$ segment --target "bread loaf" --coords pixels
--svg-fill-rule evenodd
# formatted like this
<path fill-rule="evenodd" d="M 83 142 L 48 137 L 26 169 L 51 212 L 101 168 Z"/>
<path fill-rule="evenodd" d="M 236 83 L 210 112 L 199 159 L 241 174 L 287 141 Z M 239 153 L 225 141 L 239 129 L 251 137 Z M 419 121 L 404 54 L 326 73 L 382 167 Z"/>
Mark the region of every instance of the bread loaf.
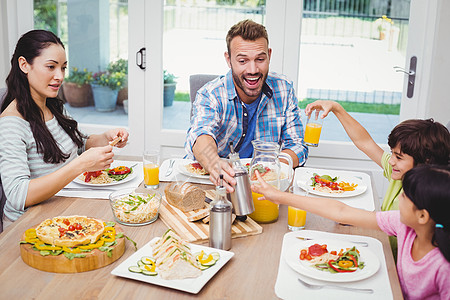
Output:
<path fill-rule="evenodd" d="M 205 198 L 206 194 L 205 191 L 194 185 L 187 182 L 181 183 L 174 182 L 165 187 L 165 195 L 168 203 L 174 206 L 184 212 L 188 212 L 194 210 L 203 208 L 205 205 Z"/>

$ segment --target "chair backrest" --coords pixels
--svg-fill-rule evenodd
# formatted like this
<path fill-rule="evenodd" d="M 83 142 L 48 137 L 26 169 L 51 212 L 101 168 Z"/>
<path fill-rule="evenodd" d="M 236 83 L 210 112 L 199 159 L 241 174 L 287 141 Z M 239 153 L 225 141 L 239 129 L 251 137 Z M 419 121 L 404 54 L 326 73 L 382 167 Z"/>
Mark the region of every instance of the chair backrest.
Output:
<path fill-rule="evenodd" d="M 194 101 L 196 97 L 197 91 L 202 87 L 208 82 L 218 77 L 220 75 L 202 74 L 195 74 L 190 76 L 190 98 L 191 104 L 190 117 L 192 117 L 193 107 L 192 109 L 192 104 Z"/>
<path fill-rule="evenodd" d="M 7 90 L 7 88 L 0 88 L 0 108 L 2 104 L 5 96 L 6 96 Z"/>
<path fill-rule="evenodd" d="M 3 212 L 4 206 L 6 202 L 6 197 L 3 190 L 1 180 L 1 176 L 0 179 L 0 234 L 3 230 L 3 221 L 2 223 L 3 216 Z M 5 88 L 0 88 L 0 108 L 2 104 L 5 96 L 6 96 L 7 89 Z"/>

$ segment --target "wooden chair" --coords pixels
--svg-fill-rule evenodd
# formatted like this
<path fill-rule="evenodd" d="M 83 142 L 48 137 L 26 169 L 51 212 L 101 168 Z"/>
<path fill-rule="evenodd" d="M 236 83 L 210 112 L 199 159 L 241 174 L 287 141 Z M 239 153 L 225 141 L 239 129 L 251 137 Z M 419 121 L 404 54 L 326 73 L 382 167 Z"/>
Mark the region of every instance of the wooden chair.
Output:
<path fill-rule="evenodd" d="M 191 104 L 190 117 L 192 117 L 193 110 L 193 106 L 192 105 L 195 100 L 196 96 L 198 90 L 202 87 L 208 82 L 218 77 L 220 75 L 202 74 L 193 74 L 195 75 L 191 75 L 189 80 L 190 82 L 190 100 Z"/>

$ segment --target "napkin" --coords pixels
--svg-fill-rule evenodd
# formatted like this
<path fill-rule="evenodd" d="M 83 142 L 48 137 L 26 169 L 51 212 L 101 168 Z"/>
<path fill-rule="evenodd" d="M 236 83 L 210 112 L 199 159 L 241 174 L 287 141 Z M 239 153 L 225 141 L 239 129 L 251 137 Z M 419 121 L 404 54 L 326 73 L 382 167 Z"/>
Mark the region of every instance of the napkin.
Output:
<path fill-rule="evenodd" d="M 108 199 L 110 194 L 115 191 L 120 190 L 126 188 L 138 187 L 143 180 L 144 177 L 143 172 L 143 163 L 134 161 L 127 161 L 115 160 L 111 167 L 122 166 L 131 166 L 135 165 L 133 168 L 133 172 L 137 172 L 136 173 L 135 177 L 131 180 L 123 183 L 119 183 L 115 185 L 107 186 L 88 186 L 76 183 L 72 181 L 65 187 L 61 191 L 56 194 L 56 196 L 75 197 Z"/>
<path fill-rule="evenodd" d="M 167 176 L 165 175 L 169 167 L 170 159 L 166 160 L 161 164 L 160 169 L 159 177 L 160 181 L 176 181 L 187 182 L 212 185 L 213 183 L 207 178 L 199 178 L 187 175 L 187 171 L 184 171 L 184 166 L 192 162 L 192 160 L 178 158 L 174 158 L 175 161 L 173 166 L 173 170 L 171 174 Z"/>
<path fill-rule="evenodd" d="M 370 177 L 368 174 L 361 172 L 349 171 L 320 169 L 304 167 L 295 169 L 294 182 L 296 188 L 299 187 L 298 180 L 303 177 L 304 174 L 307 173 L 314 174 L 312 173 L 325 174 L 331 174 L 344 176 L 351 176 L 356 177 L 362 181 L 367 187 L 366 191 L 362 194 L 350 197 L 335 197 L 331 193 L 329 197 L 335 199 L 355 208 L 364 209 L 364 210 L 373 211 L 375 210 L 375 204 L 373 195 L 373 191 Z M 312 194 L 310 191 L 309 196 L 314 197 L 322 197 Z M 299 192 L 303 190 L 298 188 Z M 333 194 L 336 195 L 342 195 L 340 194 Z"/>
<path fill-rule="evenodd" d="M 305 299 L 344 299 L 348 300 L 353 299 L 393 299 L 383 248 L 381 242 L 373 238 L 355 235 L 347 235 L 308 230 L 301 230 L 303 231 L 290 232 L 284 235 L 279 267 L 278 274 L 275 286 L 275 292 L 278 297 L 284 299 L 299 299 L 299 295 Z M 339 283 L 340 282 L 327 282 L 314 279 L 301 275 L 288 266 L 284 258 L 285 254 L 290 247 L 299 241 L 296 236 L 306 237 L 316 239 L 328 239 L 348 241 L 363 241 L 368 243 L 368 249 L 372 251 L 378 258 L 381 264 L 379 270 L 372 276 L 359 281 Z M 299 282 L 296 278 L 300 278 L 310 284 L 325 284 L 340 285 L 348 287 L 361 288 L 371 288 L 375 292 L 371 294 L 327 288 L 315 290 L 306 287 Z"/>

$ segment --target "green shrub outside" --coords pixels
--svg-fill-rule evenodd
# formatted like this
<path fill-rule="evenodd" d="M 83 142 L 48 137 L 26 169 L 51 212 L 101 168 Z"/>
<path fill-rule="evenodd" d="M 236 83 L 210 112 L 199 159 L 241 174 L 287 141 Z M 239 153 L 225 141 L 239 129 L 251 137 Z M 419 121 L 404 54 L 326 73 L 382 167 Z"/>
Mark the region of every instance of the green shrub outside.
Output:
<path fill-rule="evenodd" d="M 92 72 L 89 71 L 85 68 L 82 70 L 77 69 L 79 68 L 73 67 L 69 75 L 64 81 L 74 83 L 81 87 L 84 84 L 88 84 L 92 82 L 93 81 L 93 77 Z"/>

